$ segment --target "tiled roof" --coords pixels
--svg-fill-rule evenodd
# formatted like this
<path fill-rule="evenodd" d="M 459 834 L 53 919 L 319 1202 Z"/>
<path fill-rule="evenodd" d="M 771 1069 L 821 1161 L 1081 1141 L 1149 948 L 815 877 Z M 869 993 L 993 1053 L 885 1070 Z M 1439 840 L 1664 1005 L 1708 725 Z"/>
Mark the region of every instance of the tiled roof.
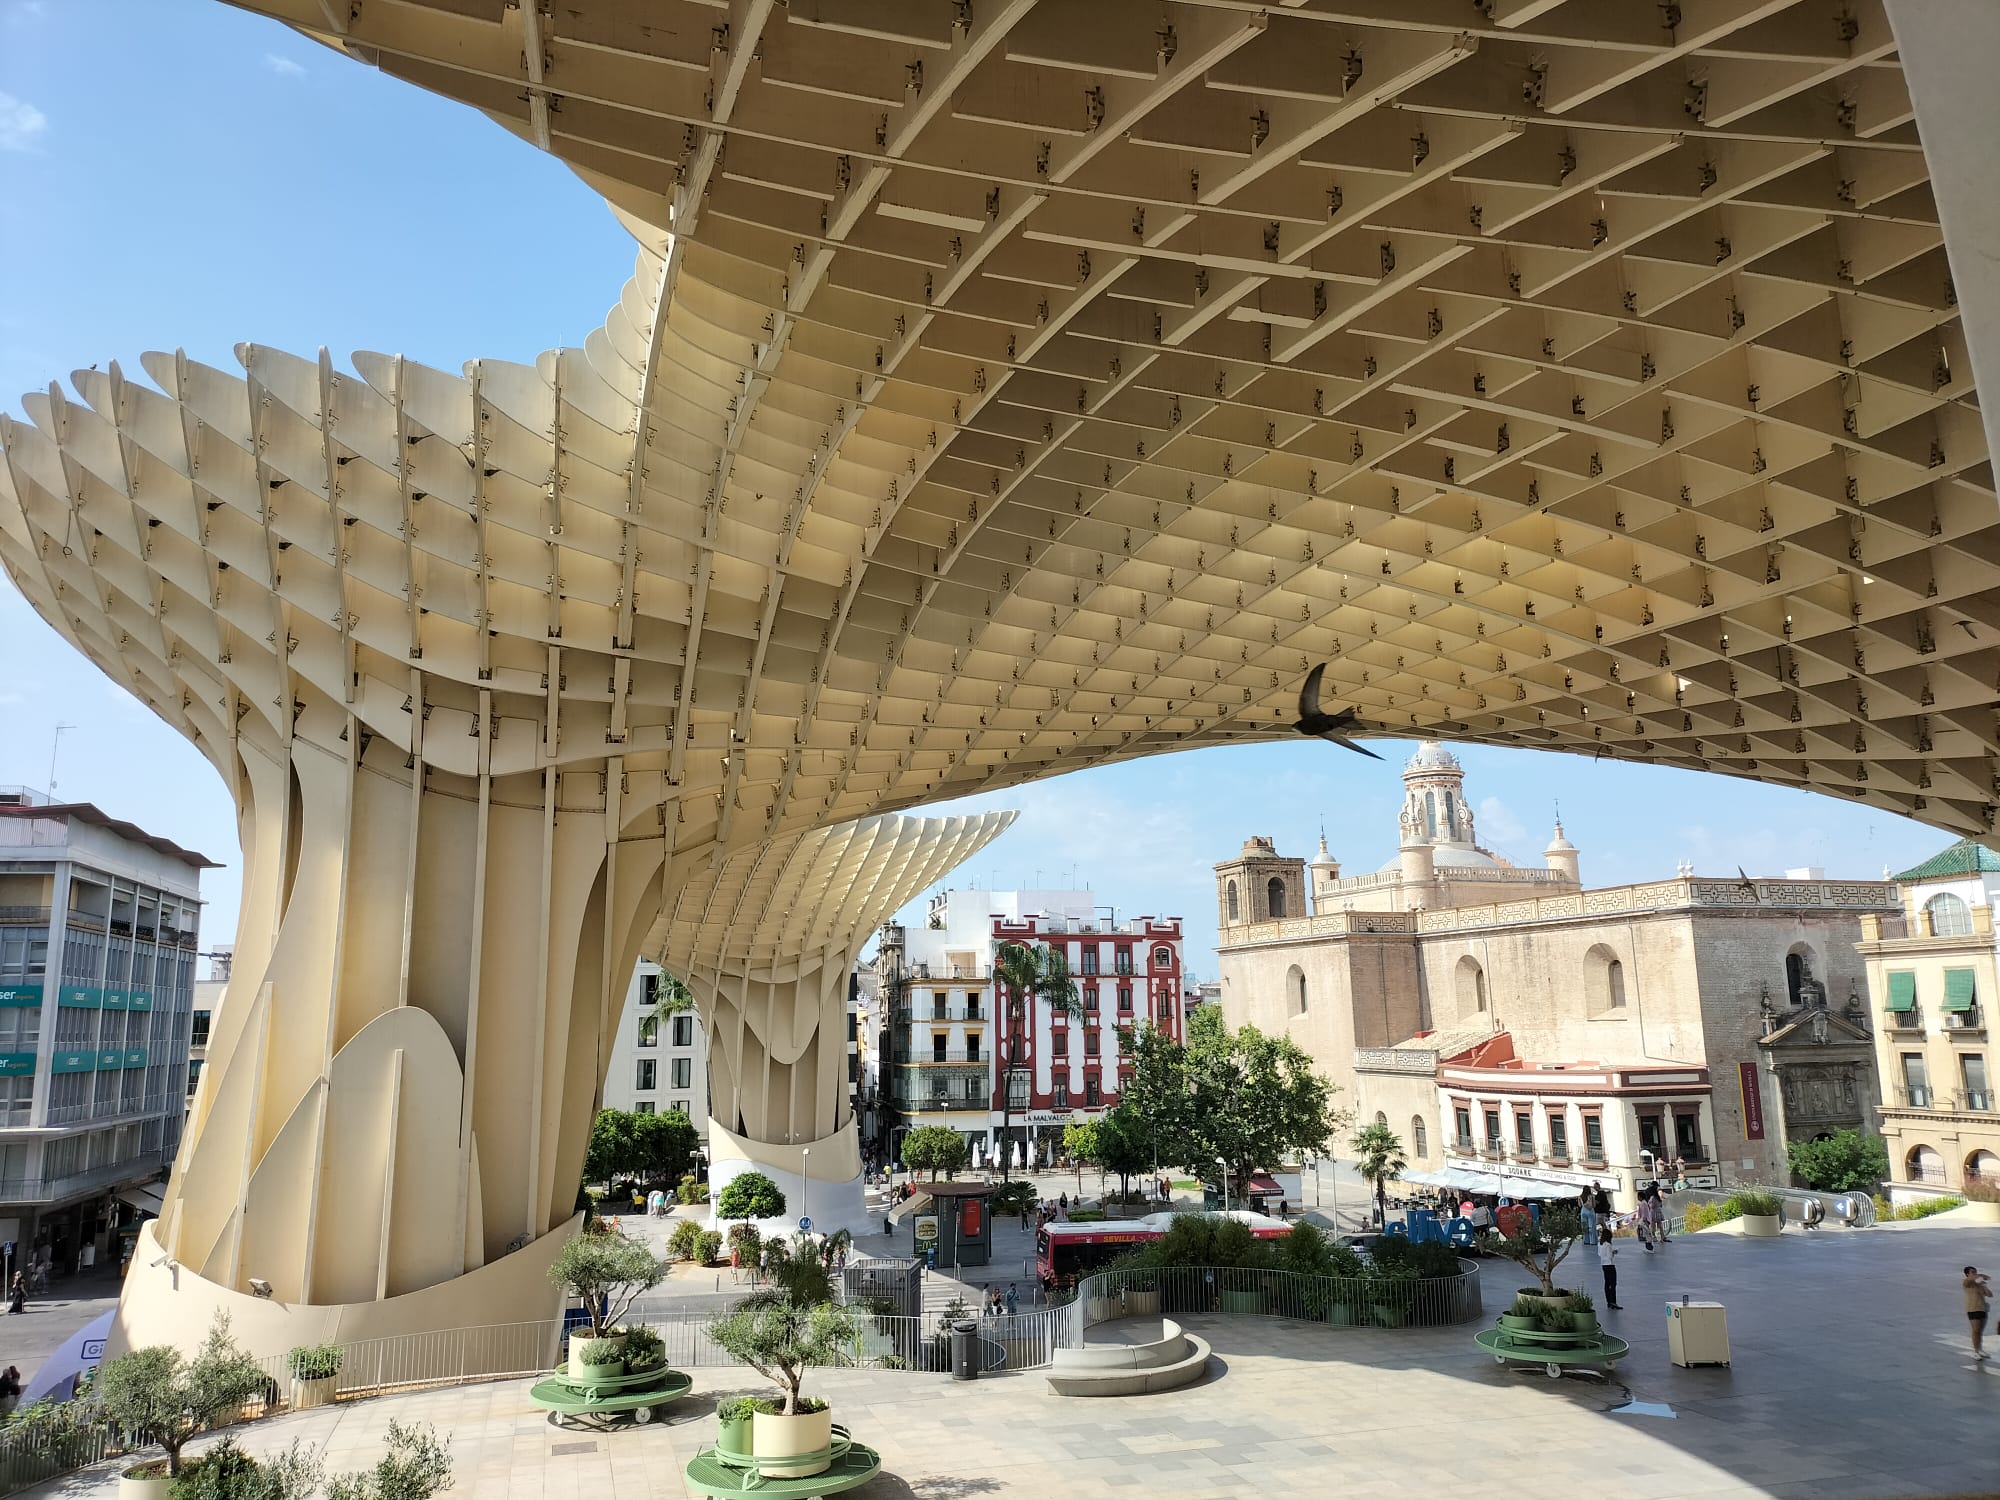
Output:
<path fill-rule="evenodd" d="M 1961 840 L 1916 866 L 1896 875 L 1893 879 L 1903 882 L 1982 872 L 2000 872 L 2000 855 L 1969 838 Z"/>

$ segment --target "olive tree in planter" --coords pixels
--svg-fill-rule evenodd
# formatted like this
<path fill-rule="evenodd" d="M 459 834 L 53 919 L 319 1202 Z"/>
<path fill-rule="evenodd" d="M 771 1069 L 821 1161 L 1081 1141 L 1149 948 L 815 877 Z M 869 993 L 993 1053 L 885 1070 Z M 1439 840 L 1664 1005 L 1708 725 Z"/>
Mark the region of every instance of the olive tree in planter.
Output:
<path fill-rule="evenodd" d="M 589 1321 L 587 1336 L 571 1338 L 568 1373 L 572 1379 L 592 1379 L 625 1373 L 618 1325 L 636 1297 L 658 1285 L 667 1273 L 667 1263 L 655 1257 L 646 1245 L 609 1231 L 581 1234 L 563 1247 L 549 1268 L 549 1278 L 581 1300 Z"/>
<path fill-rule="evenodd" d="M 751 1449 L 766 1477 L 791 1478 L 819 1474 L 830 1466 L 832 1416 L 825 1401 L 800 1394 L 806 1369 L 835 1364 L 856 1349 L 860 1336 L 860 1314 L 854 1307 L 828 1302 L 804 1302 L 782 1293 L 760 1293 L 708 1325 L 708 1336 L 727 1353 L 752 1368 L 783 1391 L 783 1403 L 771 1403 L 777 1410 L 756 1409 L 751 1422 Z M 802 1456 L 797 1464 L 772 1463 L 794 1455 Z"/>
<path fill-rule="evenodd" d="M 1580 1211 L 1574 1203 L 1545 1205 L 1538 1215 L 1520 1219 L 1511 1234 L 1487 1230 L 1478 1241 L 1480 1250 L 1516 1262 L 1535 1276 L 1538 1286 L 1521 1290 L 1528 1296 L 1560 1301 L 1566 1307 L 1571 1294 L 1555 1285 L 1556 1270 L 1584 1233 Z"/>
<path fill-rule="evenodd" d="M 182 1447 L 198 1431 L 265 1390 L 267 1377 L 261 1365 L 233 1342 L 227 1316 L 218 1314 L 197 1354 L 190 1360 L 172 1346 L 158 1345 L 139 1349 L 101 1364 L 92 1386 L 91 1400 L 104 1421 L 137 1442 L 160 1447 L 166 1457 L 130 1466 L 120 1479 L 119 1500 L 152 1500 L 165 1496 L 172 1478 L 180 1473 Z"/>
<path fill-rule="evenodd" d="M 343 1358 L 342 1347 L 333 1344 L 294 1347 L 287 1356 L 292 1378 L 290 1397 L 292 1408 L 301 1410 L 321 1407 L 332 1403 Z"/>

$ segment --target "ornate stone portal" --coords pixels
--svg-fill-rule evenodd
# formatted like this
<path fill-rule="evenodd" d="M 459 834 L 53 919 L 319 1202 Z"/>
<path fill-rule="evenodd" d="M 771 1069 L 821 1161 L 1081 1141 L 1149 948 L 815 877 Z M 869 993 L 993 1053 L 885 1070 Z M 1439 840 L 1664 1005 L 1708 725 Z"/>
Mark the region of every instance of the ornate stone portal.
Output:
<path fill-rule="evenodd" d="M 1986 837 L 1995 817 L 1994 493 L 1959 303 L 1892 33 L 1876 11 L 1832 32 L 1725 0 L 1670 33 L 1642 26 L 1608 40 L 1594 6 L 1466 8 L 1430 22 L 1395 4 L 1102 6 L 659 0 L 639 25 L 616 3 L 254 0 L 257 9 L 501 120 L 600 186 L 639 239 L 639 269 L 600 331 L 529 366 L 477 360 L 456 375 L 362 354 L 354 371 L 245 345 L 239 375 L 152 355 L 146 387 L 113 365 L 26 399 L 27 424 L 0 418 L 0 563 L 52 625 L 204 750 L 239 802 L 248 876 L 236 980 L 160 1228 L 180 1281 L 239 1288 L 254 1276 L 303 1306 L 382 1308 L 522 1265 L 568 1214 L 608 1013 L 633 958 L 716 872 L 805 855 L 800 839 L 860 818 L 1144 753 L 1284 735 L 1307 667 L 1327 661 L 1326 695 L 1380 731 L 1574 749 L 1818 787 Z M 724 1127 L 762 1149 L 833 1129 L 813 1034 L 846 939 L 829 924 L 809 941 L 682 949 L 723 1041 Z"/>

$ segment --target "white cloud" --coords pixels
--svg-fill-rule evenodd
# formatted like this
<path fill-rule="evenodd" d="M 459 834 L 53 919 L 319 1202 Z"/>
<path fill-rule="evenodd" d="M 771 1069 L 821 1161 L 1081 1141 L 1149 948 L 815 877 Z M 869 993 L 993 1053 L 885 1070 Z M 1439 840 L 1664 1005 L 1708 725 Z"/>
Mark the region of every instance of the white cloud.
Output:
<path fill-rule="evenodd" d="M 0 150 L 26 153 L 35 150 L 47 127 L 47 118 L 31 104 L 0 90 Z"/>
<path fill-rule="evenodd" d="M 263 65 L 270 71 L 282 77 L 304 77 L 307 71 L 302 64 L 278 54 L 266 53 L 263 58 Z"/>

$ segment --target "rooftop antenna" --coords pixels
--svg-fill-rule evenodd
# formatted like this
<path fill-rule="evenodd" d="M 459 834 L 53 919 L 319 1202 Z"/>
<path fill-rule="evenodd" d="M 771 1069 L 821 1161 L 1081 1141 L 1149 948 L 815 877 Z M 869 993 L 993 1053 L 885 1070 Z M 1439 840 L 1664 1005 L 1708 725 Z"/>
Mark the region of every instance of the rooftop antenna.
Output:
<path fill-rule="evenodd" d="M 50 768 L 48 778 L 48 792 L 51 803 L 56 802 L 56 770 L 61 736 L 64 732 L 79 727 L 69 723 L 58 723 L 54 728 Z"/>

